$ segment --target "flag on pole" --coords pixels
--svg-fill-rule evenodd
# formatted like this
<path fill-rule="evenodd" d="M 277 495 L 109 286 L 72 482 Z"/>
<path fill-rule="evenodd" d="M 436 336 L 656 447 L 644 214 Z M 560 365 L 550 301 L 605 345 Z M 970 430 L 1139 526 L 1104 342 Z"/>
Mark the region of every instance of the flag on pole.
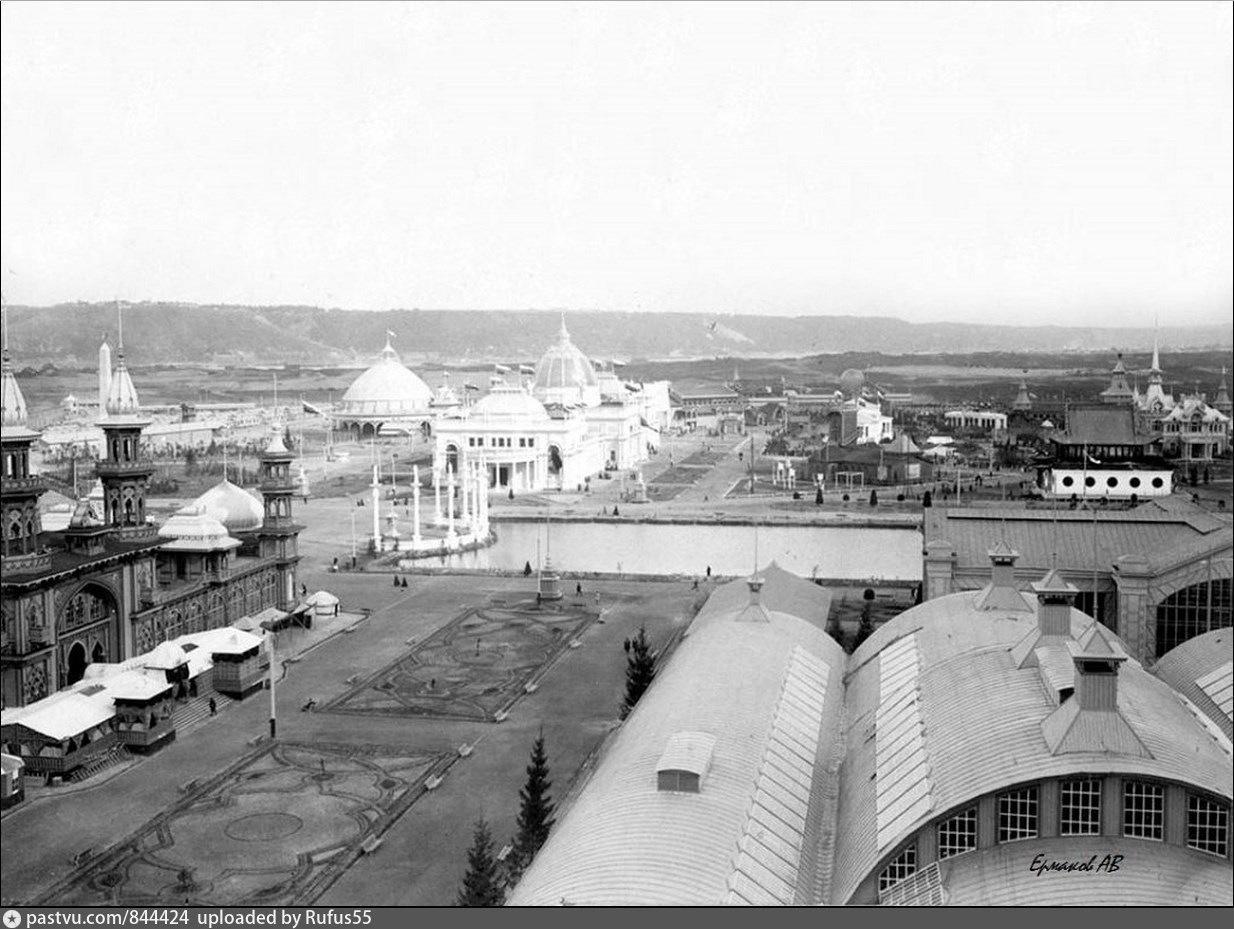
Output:
<path fill-rule="evenodd" d="M 524 374 L 534 375 L 535 370 L 532 366 L 528 365 L 519 365 L 519 373 Z"/>
<path fill-rule="evenodd" d="M 386 333 L 389 339 L 393 339 L 396 338 L 396 334 L 392 331 L 387 329 Z"/>
<path fill-rule="evenodd" d="M 302 401 L 302 406 L 303 412 L 320 416 L 325 416 L 325 412 L 315 405 L 307 401 Z"/>
<path fill-rule="evenodd" d="M 505 365 L 499 363 L 495 363 L 494 368 L 497 373 L 504 374 L 510 373 L 511 368 Z"/>
<path fill-rule="evenodd" d="M 468 382 L 464 384 L 465 390 L 472 391 L 478 391 L 480 388 L 476 385 L 472 383 Z"/>

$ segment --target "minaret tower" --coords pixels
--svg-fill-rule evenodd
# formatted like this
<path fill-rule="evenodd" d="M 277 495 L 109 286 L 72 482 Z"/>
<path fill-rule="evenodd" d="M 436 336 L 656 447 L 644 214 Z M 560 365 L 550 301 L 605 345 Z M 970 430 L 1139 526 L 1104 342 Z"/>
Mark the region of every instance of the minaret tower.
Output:
<path fill-rule="evenodd" d="M 1217 394 L 1212 405 L 1217 410 L 1229 417 L 1234 409 L 1230 396 L 1227 383 L 1226 370 L 1223 365 L 1221 379 Z"/>
<path fill-rule="evenodd" d="M 0 511 L 2 515 L 2 569 L 5 576 L 31 573 L 50 566 L 50 557 L 41 551 L 41 526 L 38 503 L 45 487 L 41 479 L 30 472 L 30 447 L 40 434 L 28 427 L 27 407 L 23 395 L 13 374 L 8 343 L 8 322 L 6 308 L 3 313 L 3 344 L 0 368 L 0 393 L 2 397 L 2 421 L 0 425 L 0 443 L 3 465 L 3 479 L 0 483 Z"/>
<path fill-rule="evenodd" d="M 292 500 L 299 486 L 291 471 L 291 465 L 295 455 L 285 447 L 281 427 L 276 423 L 273 437 L 267 449 L 260 457 L 260 490 L 263 498 L 264 516 L 263 523 L 257 534 L 261 559 L 274 559 L 278 570 L 277 601 L 274 605 L 286 611 L 294 604 L 296 594 L 298 554 L 298 534 L 302 527 L 293 523 L 292 515 Z"/>
<path fill-rule="evenodd" d="M 112 366 L 111 350 L 105 333 L 98 352 L 98 407 L 100 419 L 105 415 L 106 406 L 110 385 Z"/>
<path fill-rule="evenodd" d="M 1131 402 L 1133 396 L 1133 392 L 1127 378 L 1127 373 L 1122 354 L 1119 352 L 1115 366 L 1110 373 L 1110 386 L 1101 393 L 1102 402 L 1113 404 L 1123 404 Z"/>
<path fill-rule="evenodd" d="M 141 416 L 137 394 L 126 366 L 123 343 L 122 310 L 117 304 L 118 322 L 117 367 L 110 379 L 100 426 L 104 435 L 104 457 L 96 466 L 96 473 L 104 487 L 104 524 L 130 538 L 152 535 L 158 530 L 146 523 L 145 503 L 148 481 L 154 470 L 153 463 L 141 454 L 141 433 L 151 422 Z"/>
<path fill-rule="evenodd" d="M 1159 411 L 1167 410 L 1173 406 L 1173 398 L 1165 393 L 1163 386 L 1163 373 L 1160 366 L 1158 340 L 1158 336 L 1155 329 L 1152 359 L 1148 379 L 1148 385 L 1142 402 L 1147 409 Z"/>
<path fill-rule="evenodd" d="M 1012 404 L 1012 410 L 1020 412 L 1032 411 L 1032 401 L 1027 384 L 1027 371 L 1025 371 L 1019 385 L 1018 392 L 1016 397 Z"/>

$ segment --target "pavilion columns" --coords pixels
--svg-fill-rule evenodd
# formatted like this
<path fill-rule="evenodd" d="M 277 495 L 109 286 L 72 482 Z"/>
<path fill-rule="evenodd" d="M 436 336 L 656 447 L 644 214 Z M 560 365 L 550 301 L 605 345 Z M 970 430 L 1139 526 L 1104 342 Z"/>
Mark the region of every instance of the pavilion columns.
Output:
<path fill-rule="evenodd" d="M 435 464 L 433 468 L 434 500 L 434 525 L 440 526 L 443 522 L 440 494 L 441 486 L 441 467 Z"/>
<path fill-rule="evenodd" d="M 461 522 L 466 529 L 470 524 L 470 515 L 469 498 L 471 491 L 471 463 L 469 459 L 464 459 L 462 465 L 462 470 L 459 476 L 461 507 Z"/>
<path fill-rule="evenodd" d="M 455 524 L 455 474 L 452 466 L 447 465 L 447 539 L 452 542 L 457 541 L 457 536 Z"/>
<path fill-rule="evenodd" d="M 378 481 L 377 466 L 373 465 L 373 472 L 372 497 L 372 508 L 374 551 L 380 553 L 382 537 L 380 527 L 380 489 Z"/>
<path fill-rule="evenodd" d="M 420 525 L 421 514 L 420 509 L 420 483 L 418 469 L 418 465 L 413 464 L 413 483 L 412 487 L 413 507 L 413 523 L 412 527 L 413 537 L 413 544 L 418 547 L 422 540 Z"/>

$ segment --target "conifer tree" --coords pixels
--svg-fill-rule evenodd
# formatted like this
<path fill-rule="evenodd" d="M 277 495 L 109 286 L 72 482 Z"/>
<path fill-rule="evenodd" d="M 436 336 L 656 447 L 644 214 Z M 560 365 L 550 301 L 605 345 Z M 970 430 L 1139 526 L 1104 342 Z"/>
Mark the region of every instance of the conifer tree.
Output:
<path fill-rule="evenodd" d="M 468 868 L 457 898 L 457 906 L 486 907 L 500 906 L 503 901 L 503 893 L 498 880 L 497 863 L 494 856 L 491 835 L 487 822 L 482 818 L 476 822 L 472 846 L 468 852 Z"/>
<path fill-rule="evenodd" d="M 532 747 L 529 765 L 526 769 L 527 779 L 525 786 L 520 791 L 520 808 L 517 820 L 517 834 L 514 840 L 510 866 L 512 880 L 516 880 L 529 865 L 546 840 L 554 822 L 553 813 L 556 805 L 549 799 L 548 792 L 551 784 L 542 730 Z"/>
<path fill-rule="evenodd" d="M 626 680 L 626 692 L 621 708 L 620 718 L 625 719 L 651 683 L 655 676 L 657 655 L 651 648 L 646 636 L 645 626 L 641 626 L 638 636 L 631 640 L 627 661 Z"/>

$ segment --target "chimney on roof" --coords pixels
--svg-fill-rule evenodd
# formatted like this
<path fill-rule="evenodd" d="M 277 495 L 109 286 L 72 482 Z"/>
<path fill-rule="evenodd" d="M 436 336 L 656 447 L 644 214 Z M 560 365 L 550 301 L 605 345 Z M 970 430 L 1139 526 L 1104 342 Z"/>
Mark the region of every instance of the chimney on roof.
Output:
<path fill-rule="evenodd" d="M 1116 711 L 1118 707 L 1118 682 L 1119 666 L 1129 657 L 1117 642 L 1108 641 L 1097 630 L 1094 623 L 1081 642 L 1069 641 L 1067 646 L 1075 666 L 1075 698 L 1081 711 Z"/>
<path fill-rule="evenodd" d="M 758 606 L 761 601 L 761 589 L 764 584 L 764 579 L 761 575 L 755 574 L 746 579 L 750 594 L 749 602 L 751 606 Z"/>
<path fill-rule="evenodd" d="M 1078 640 L 1067 640 L 1066 647 L 1074 667 L 1074 698 L 1064 702 L 1042 722 L 1042 733 L 1052 754 L 1104 752 L 1144 757 L 1153 757 L 1119 708 L 1118 685 L 1120 667 L 1129 657 L 1118 641 L 1104 631 L 1099 623 L 1093 622 Z"/>
<path fill-rule="evenodd" d="M 1031 607 L 1025 598 L 1020 594 L 1015 578 L 1015 564 L 1020 554 L 1002 541 L 987 552 L 991 562 L 991 582 L 982 592 L 977 603 L 977 610 L 999 610 L 1028 611 Z"/>
<path fill-rule="evenodd" d="M 1051 569 L 1041 581 L 1030 584 L 1037 598 L 1038 629 L 1040 636 L 1061 637 L 1069 637 L 1071 629 L 1071 611 L 1078 591 L 1076 587 L 1063 579 L 1057 569 Z"/>

